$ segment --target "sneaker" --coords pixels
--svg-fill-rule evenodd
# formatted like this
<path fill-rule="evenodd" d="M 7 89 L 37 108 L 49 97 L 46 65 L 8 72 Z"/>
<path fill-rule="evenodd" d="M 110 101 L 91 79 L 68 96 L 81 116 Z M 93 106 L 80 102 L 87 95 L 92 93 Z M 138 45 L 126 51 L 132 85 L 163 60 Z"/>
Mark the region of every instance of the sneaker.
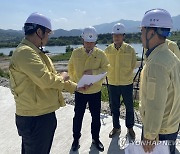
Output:
<path fill-rule="evenodd" d="M 72 151 L 76 151 L 80 148 L 79 141 L 80 140 L 74 140 L 72 144 L 72 148 L 71 146 Z"/>
<path fill-rule="evenodd" d="M 103 144 L 99 141 L 101 140 L 92 140 L 92 144 L 94 144 L 99 151 L 103 152 L 104 151 L 104 147 Z"/>
<path fill-rule="evenodd" d="M 109 138 L 111 138 L 115 136 L 116 135 L 120 135 L 121 131 L 121 128 L 117 129 L 119 128 L 113 128 L 111 132 L 109 134 Z"/>

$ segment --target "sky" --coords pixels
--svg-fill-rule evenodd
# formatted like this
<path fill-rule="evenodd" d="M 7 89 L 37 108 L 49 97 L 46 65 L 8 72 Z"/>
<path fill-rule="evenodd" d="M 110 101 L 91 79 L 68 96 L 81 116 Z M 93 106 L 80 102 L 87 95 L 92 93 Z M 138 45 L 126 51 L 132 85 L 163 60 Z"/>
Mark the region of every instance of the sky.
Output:
<path fill-rule="evenodd" d="M 110 23 L 121 19 L 130 20 L 141 20 L 145 12 L 150 9 L 155 8 L 162 8 L 167 10 L 173 16 L 180 15 L 180 0 L 0 0 L 0 29 L 7 29 L 22 30 L 23 25 L 25 21 L 30 14 L 34 12 L 38 12 L 43 14 L 49 18 L 50 18 L 52 22 L 52 26 L 54 30 L 59 29 L 71 30 L 72 29 L 81 29 L 90 26 L 97 25 L 105 23 Z"/>

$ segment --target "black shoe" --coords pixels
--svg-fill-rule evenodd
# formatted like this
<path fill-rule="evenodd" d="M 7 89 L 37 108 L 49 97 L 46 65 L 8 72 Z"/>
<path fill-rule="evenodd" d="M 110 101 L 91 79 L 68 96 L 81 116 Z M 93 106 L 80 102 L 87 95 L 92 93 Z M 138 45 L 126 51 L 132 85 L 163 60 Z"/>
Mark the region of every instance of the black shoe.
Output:
<path fill-rule="evenodd" d="M 80 148 L 79 141 L 80 140 L 74 140 L 72 144 L 72 148 L 71 146 L 72 151 L 76 151 Z"/>
<path fill-rule="evenodd" d="M 116 135 L 120 135 L 121 131 L 121 128 L 113 128 L 111 132 L 109 134 L 109 138 L 111 138 L 115 136 Z"/>
<path fill-rule="evenodd" d="M 99 151 L 103 152 L 104 151 L 104 147 L 102 143 L 98 140 L 93 140 L 92 142 L 96 147 Z"/>
<path fill-rule="evenodd" d="M 135 140 L 135 136 L 136 136 L 134 131 L 133 128 L 129 128 L 127 132 L 127 133 L 126 137 L 130 140 L 128 141 L 134 142 Z"/>

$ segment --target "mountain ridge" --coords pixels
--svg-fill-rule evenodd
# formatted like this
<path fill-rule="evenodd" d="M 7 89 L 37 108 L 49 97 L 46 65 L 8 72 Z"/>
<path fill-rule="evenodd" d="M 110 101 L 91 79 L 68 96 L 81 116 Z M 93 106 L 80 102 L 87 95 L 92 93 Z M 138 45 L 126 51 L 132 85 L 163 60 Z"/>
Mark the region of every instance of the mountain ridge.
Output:
<path fill-rule="evenodd" d="M 137 27 L 139 27 L 141 22 L 140 21 L 130 20 L 121 19 L 121 20 L 116 21 L 109 23 L 103 23 L 98 25 L 94 25 L 99 35 L 100 34 L 111 33 L 112 29 L 112 28 L 114 24 L 119 22 L 124 24 L 126 28 L 126 33 L 135 33 L 140 32 L 140 29 Z M 80 36 L 82 32 L 82 29 L 74 29 L 67 31 L 69 30 L 60 29 L 56 29 L 58 30 L 54 30 L 54 34 L 51 35 L 51 37 L 71 36 Z M 0 29 L 0 36 L 12 37 L 23 37 L 24 35 L 22 30 L 16 30 L 10 29 L 6 30 Z M 180 15 L 179 15 L 172 17 L 173 23 L 173 27 L 172 31 L 179 31 L 180 29 Z"/>

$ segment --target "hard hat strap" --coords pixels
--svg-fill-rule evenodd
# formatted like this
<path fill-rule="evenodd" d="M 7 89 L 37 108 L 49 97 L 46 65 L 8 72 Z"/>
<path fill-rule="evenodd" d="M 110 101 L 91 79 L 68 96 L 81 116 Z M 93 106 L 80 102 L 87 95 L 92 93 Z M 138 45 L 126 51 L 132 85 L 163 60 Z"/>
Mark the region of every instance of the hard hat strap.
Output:
<path fill-rule="evenodd" d="M 148 34 L 151 29 L 148 27 L 146 27 L 146 48 L 149 49 L 149 41 L 155 36 L 155 32 L 153 35 L 152 34 L 148 40 L 147 36 Z"/>
<path fill-rule="evenodd" d="M 40 37 L 38 33 L 37 34 L 37 30 L 36 32 L 37 36 L 40 38 L 41 42 L 40 50 L 43 51 L 43 46 L 42 48 L 43 44 L 42 39 L 44 38 Z"/>

